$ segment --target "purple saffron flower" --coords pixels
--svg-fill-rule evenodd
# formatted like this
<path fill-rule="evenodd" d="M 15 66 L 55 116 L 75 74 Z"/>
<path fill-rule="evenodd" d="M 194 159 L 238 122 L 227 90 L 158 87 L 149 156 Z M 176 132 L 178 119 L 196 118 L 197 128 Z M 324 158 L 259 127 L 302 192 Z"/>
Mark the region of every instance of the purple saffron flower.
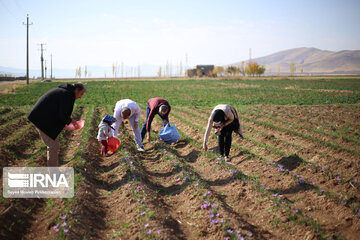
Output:
<path fill-rule="evenodd" d="M 198 183 L 195 183 L 194 186 L 197 187 L 198 185 Z"/>
<path fill-rule="evenodd" d="M 144 225 L 145 228 L 149 227 L 149 224 L 148 223 Z"/>
<path fill-rule="evenodd" d="M 234 232 L 230 229 L 228 229 L 227 232 L 231 234 L 232 233 Z"/>
<path fill-rule="evenodd" d="M 209 217 L 209 218 L 213 218 L 214 216 L 214 214 L 210 214 Z"/>
<path fill-rule="evenodd" d="M 312 181 L 310 180 L 307 182 L 310 184 L 312 184 Z"/>
<path fill-rule="evenodd" d="M 355 178 L 351 181 L 354 183 L 358 182 L 359 181 Z"/>
<path fill-rule="evenodd" d="M 64 229 L 64 233 L 68 233 L 70 231 L 68 229 Z"/>
<path fill-rule="evenodd" d="M 277 194 L 272 194 L 272 197 L 275 197 L 279 194 L 275 193 Z"/>
<path fill-rule="evenodd" d="M 213 219 L 210 224 L 217 224 L 218 222 L 218 220 L 217 219 Z"/>
<path fill-rule="evenodd" d="M 59 232 L 59 229 L 54 227 L 55 232 Z"/>
<path fill-rule="evenodd" d="M 161 232 L 160 229 L 159 231 L 158 229 L 157 234 L 159 234 L 160 236 Z"/>
<path fill-rule="evenodd" d="M 203 196 L 206 197 L 207 195 L 207 193 L 204 193 Z"/>
<path fill-rule="evenodd" d="M 162 152 L 165 154 L 168 152 L 165 150 Z"/>
<path fill-rule="evenodd" d="M 303 178 L 300 178 L 298 181 L 298 183 L 304 183 L 305 182 Z"/>
<path fill-rule="evenodd" d="M 326 170 L 326 168 L 328 167 L 324 166 L 323 165 L 322 170 Z"/>
<path fill-rule="evenodd" d="M 247 234 L 247 236 L 252 237 L 253 235 L 251 232 Z"/>
<path fill-rule="evenodd" d="M 324 189 L 320 189 L 321 194 L 323 191 L 324 193 Z"/>
<path fill-rule="evenodd" d="M 63 220 L 67 219 L 66 218 L 66 215 L 59 217 Z"/>
<path fill-rule="evenodd" d="M 140 213 L 141 216 L 145 215 L 146 212 L 144 211 Z"/>
<path fill-rule="evenodd" d="M 291 211 L 295 214 L 298 213 L 298 209 L 295 209 Z"/>
<path fill-rule="evenodd" d="M 341 179 L 338 175 L 336 178 L 337 181 L 341 181 Z"/>
<path fill-rule="evenodd" d="M 216 217 L 219 217 L 221 215 L 218 213 L 217 212 Z"/>
<path fill-rule="evenodd" d="M 265 187 L 265 184 L 260 184 L 260 186 Z"/>
<path fill-rule="evenodd" d="M 220 161 L 222 159 L 220 158 L 216 158 L 217 161 Z"/>
<path fill-rule="evenodd" d="M 147 234 L 151 234 L 152 232 L 152 230 L 150 230 L 145 233 Z"/>
<path fill-rule="evenodd" d="M 67 224 L 64 220 L 63 224 L 60 225 L 63 226 L 63 227 L 67 225 Z"/>
<path fill-rule="evenodd" d="M 72 214 L 73 214 L 72 210 L 70 210 L 69 213 Z"/>

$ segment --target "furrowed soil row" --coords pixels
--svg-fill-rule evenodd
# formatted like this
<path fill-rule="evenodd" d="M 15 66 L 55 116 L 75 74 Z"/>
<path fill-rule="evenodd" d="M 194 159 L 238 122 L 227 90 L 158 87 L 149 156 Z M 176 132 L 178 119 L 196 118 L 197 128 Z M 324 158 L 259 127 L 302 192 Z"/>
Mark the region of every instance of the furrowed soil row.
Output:
<path fill-rule="evenodd" d="M 266 124 L 259 125 L 256 121 L 243 116 L 240 122 L 245 122 L 247 126 L 253 126 L 249 128 L 250 132 L 259 132 L 264 135 L 264 137 L 260 137 L 261 141 L 273 145 L 274 147 L 267 147 L 270 149 L 279 148 L 278 145 L 286 144 L 280 148 L 285 149 L 290 149 L 287 156 L 297 156 L 301 158 L 301 163 L 306 165 L 309 164 L 313 165 L 313 168 L 322 169 L 322 173 L 327 182 L 330 178 L 335 180 L 339 176 L 342 180 L 340 181 L 336 180 L 337 184 L 345 182 L 349 184 L 353 181 L 357 182 L 360 166 L 357 161 L 351 162 L 343 161 L 343 153 L 338 153 L 336 159 L 334 155 L 337 153 L 331 154 L 328 152 L 332 150 L 326 149 L 322 151 L 314 146 L 310 142 L 296 136 L 292 136 L 285 132 L 285 133 L 275 127 L 270 127 Z M 282 150 L 275 150 L 275 152 L 281 153 Z M 314 152 L 309 150 L 315 148 Z M 193 113 L 192 117 L 197 117 Z M 202 120 L 205 120 L 203 116 L 201 116 Z M 338 171 L 344 168 L 342 172 Z M 343 168 L 339 168 L 339 166 L 343 166 Z"/>
<path fill-rule="evenodd" d="M 224 236 L 229 236 L 229 232 L 237 230 L 240 234 L 252 236 L 256 238 L 264 238 L 285 236 L 285 233 L 280 231 L 274 225 L 265 225 L 270 217 L 275 223 L 277 220 L 272 213 L 263 212 L 273 203 L 268 199 L 261 200 L 266 203 L 267 207 L 260 207 L 255 204 L 253 199 L 265 198 L 251 188 L 253 187 L 244 182 L 239 186 L 232 172 L 227 169 L 221 168 L 217 165 L 207 159 L 207 157 L 191 146 L 187 142 L 176 144 L 172 147 L 166 146 L 167 151 L 170 151 L 179 158 L 182 168 L 185 172 L 186 178 L 193 183 L 198 189 L 200 184 L 205 187 L 205 196 L 209 193 L 214 197 L 215 205 L 220 205 L 221 216 L 225 216 L 225 221 L 220 224 L 218 220 L 211 219 L 210 225 L 215 224 L 223 225 L 224 232 Z M 238 196 L 234 189 L 238 189 L 242 196 Z M 205 233 L 211 230 L 211 228 L 203 231 Z M 209 172 L 208 169 L 214 169 L 215 171 Z M 243 208 L 253 210 L 248 212 Z M 295 234 L 295 229 L 292 229 L 292 233 Z M 191 141 L 191 139 L 186 138 L 186 141 Z M 179 126 L 182 124 L 175 121 Z M 264 223 L 259 226 L 259 222 Z M 212 217 L 212 212 L 209 217 Z M 260 217 L 258 216 L 266 214 Z"/>
<path fill-rule="evenodd" d="M 255 121 L 262 124 L 273 125 L 273 126 L 282 130 L 286 132 L 289 132 L 295 135 L 297 135 L 311 141 L 318 145 L 324 146 L 336 151 L 341 151 L 349 153 L 350 155 L 354 155 L 359 156 L 360 152 L 358 151 L 358 147 L 353 145 L 348 146 L 349 144 L 343 142 L 335 141 L 330 137 L 319 134 L 306 127 L 299 126 L 289 122 L 281 120 L 271 117 L 269 117 L 263 114 L 259 114 L 255 112 L 248 112 L 246 116 L 247 118 L 249 114 L 252 120 L 256 119 Z"/>
<path fill-rule="evenodd" d="M 9 111 L 5 111 L 3 115 L 2 113 L 0 116 L 0 125 L 4 125 L 8 122 L 12 121 L 14 119 L 18 118 L 27 114 L 27 111 L 28 107 L 23 108 L 13 107 L 8 109 L 10 110 Z"/>
<path fill-rule="evenodd" d="M 286 158 L 298 158 L 297 164 L 299 165 L 295 167 L 307 166 L 305 167 L 311 166 L 313 170 L 317 170 L 318 175 L 322 175 L 322 180 L 327 182 L 331 179 L 336 180 L 336 185 L 340 185 L 340 187 L 351 188 L 350 184 L 357 176 L 358 172 L 356 168 L 349 169 L 349 167 L 346 167 L 347 172 L 338 172 L 337 168 L 331 169 L 326 167 L 322 168 L 313 163 L 314 156 L 312 155 L 308 156 L 303 154 L 303 149 L 308 147 L 300 146 L 288 142 L 290 141 L 286 139 L 282 133 L 277 131 L 273 131 L 269 132 L 269 130 L 261 126 L 256 126 L 253 122 L 249 122 L 245 121 L 246 124 L 246 128 L 251 135 L 250 138 L 249 134 L 245 134 L 248 140 L 254 142 L 256 146 L 264 147 L 278 155 L 274 159 L 280 159 L 278 164 L 283 164 L 280 162 L 285 162 Z M 183 114 L 190 114 L 192 119 L 197 123 L 200 123 L 200 126 L 204 126 L 207 124 L 207 120 L 204 117 L 193 114 L 186 110 L 181 110 Z M 341 176 L 342 180 L 337 182 L 336 178 L 337 176 Z M 281 149 L 292 149 L 289 151 L 279 150 Z M 267 155 L 264 159 L 271 159 Z M 261 139 L 261 143 L 256 140 L 257 139 Z M 331 168 L 331 163 L 327 162 L 330 166 Z M 353 172 L 349 172 L 349 170 L 353 170 Z M 341 184 L 346 184 L 346 186 L 341 185 Z M 321 156 L 325 158 L 328 156 Z M 285 165 L 284 168 L 288 168 Z M 331 186 L 332 189 L 335 186 Z M 255 133 L 255 140 L 253 136 L 254 136 Z"/>
<path fill-rule="evenodd" d="M 350 177 L 346 182 L 343 177 L 340 179 L 327 169 L 322 169 L 312 164 L 305 164 L 304 160 L 295 155 L 285 156 L 281 158 L 274 158 L 281 160 L 276 161 L 269 157 L 269 155 L 263 156 L 261 152 L 255 151 L 250 145 L 251 151 L 246 147 L 248 145 L 246 140 L 244 149 L 244 143 L 241 147 L 236 144 L 233 144 L 234 147 L 246 152 L 252 152 L 256 155 L 260 154 L 258 159 L 272 167 L 283 174 L 290 174 L 289 168 L 292 172 L 292 182 L 295 184 L 308 185 L 308 190 L 314 191 L 319 195 L 324 195 L 331 199 L 336 203 L 351 208 L 355 215 L 357 213 L 360 205 L 359 200 L 358 182 L 352 182 Z M 263 175 L 261 172 L 263 168 L 259 168 L 256 174 Z M 245 133 L 247 140 L 251 139 L 248 134 Z M 289 191 L 283 188 L 278 191 Z M 203 128 L 198 125 L 196 125 L 198 130 L 199 129 Z M 291 183 L 291 181 L 284 181 L 287 183 Z M 194 118 L 195 113 L 190 117 Z M 181 113 L 186 115 L 186 111 Z M 241 160 L 241 163 L 245 162 L 245 160 Z M 257 168 L 251 167 L 252 170 Z M 268 177 L 272 177 L 271 173 Z M 293 170 L 297 168 L 297 170 Z M 278 179 L 279 183 L 280 179 Z"/>
<path fill-rule="evenodd" d="M 297 116 L 297 117 L 301 118 L 306 115 L 306 120 L 312 121 L 318 124 L 318 122 L 333 129 L 334 126 L 342 128 L 345 127 L 346 130 L 347 126 L 351 131 L 355 131 L 360 129 L 360 124 L 357 124 L 359 117 L 359 110 L 360 106 L 358 104 L 352 105 L 348 105 L 343 104 L 339 105 L 324 105 L 292 106 L 294 105 L 288 106 L 283 105 L 275 107 L 276 109 L 268 105 L 261 105 L 258 107 L 267 109 L 270 108 L 274 111 L 280 114 Z"/>
<path fill-rule="evenodd" d="M 318 196 L 317 197 L 315 192 L 312 197 L 303 196 L 301 196 L 305 198 L 304 201 L 310 202 L 314 202 L 314 198 L 318 198 L 321 203 L 322 197 Z M 350 216 L 353 215 L 351 211 L 352 210 L 344 210 L 340 205 L 336 205 L 333 207 L 335 207 L 343 212 L 349 211 L 350 213 Z M 316 214 L 317 213 L 320 215 L 322 215 L 318 213 L 320 213 L 323 211 L 312 209 L 307 209 L 310 210 L 312 214 Z M 283 180 L 285 181 L 281 180 L 278 185 L 282 185 L 289 181 Z M 263 166 L 259 167 L 252 166 L 251 169 L 263 168 Z M 279 173 L 273 172 L 272 172 L 269 177 L 272 175 L 276 176 Z M 338 217 L 338 214 L 335 210 L 333 213 L 334 216 Z M 335 205 L 331 202 L 327 202 L 326 200 L 328 206 L 329 205 Z M 347 216 L 343 219 L 348 219 L 348 217 L 349 215 L 343 214 L 343 215 Z M 298 191 L 304 188 L 300 186 L 300 189 L 298 189 Z M 309 195 L 301 193 L 297 195 L 299 195 L 303 194 L 304 195 Z M 277 187 L 280 189 L 283 187 L 279 186 Z M 354 220 L 357 221 L 359 220 L 355 218 Z M 191 135 L 195 135 L 193 132 Z M 343 224 L 346 225 L 346 222 Z M 351 216 L 350 218 L 353 220 Z M 334 223 L 335 225 L 338 223 Z M 306 187 L 305 189 L 302 190 L 306 190 Z M 324 220 L 321 221 L 325 221 L 325 218 Z M 284 176 L 280 177 L 283 178 L 283 177 Z M 306 210 L 303 211 L 306 212 Z M 330 224 L 329 224 L 330 226 L 332 225 Z M 288 193 L 287 195 L 289 195 Z M 323 218 L 322 216 L 321 218 Z M 326 225 L 328 225 L 327 223 Z M 321 204 L 320 205 L 321 207 Z M 340 209 L 339 208 L 340 206 Z M 345 232 L 346 234 L 346 231 Z"/>
<path fill-rule="evenodd" d="M 280 107 L 276 108 L 270 106 L 266 108 L 258 107 L 251 110 L 254 112 L 261 113 L 268 117 L 270 117 L 286 124 L 290 123 L 297 127 L 302 127 L 309 131 L 324 135 L 331 138 L 341 142 L 344 145 L 348 144 L 350 148 L 356 148 L 360 145 L 359 136 L 360 133 L 355 131 L 350 131 L 349 127 L 342 128 L 344 125 L 344 123 L 338 122 L 334 122 L 330 123 L 323 120 L 318 119 L 314 120 L 308 119 L 299 114 L 294 111 L 290 113 L 289 112 L 279 111 Z M 329 112 L 326 114 L 331 115 Z"/>
<path fill-rule="evenodd" d="M 0 144 L 2 144 L 6 142 L 10 139 L 12 135 L 16 135 L 16 132 L 21 130 L 24 126 L 26 126 L 30 123 L 25 116 L 20 116 L 18 117 L 13 119 L 5 124 L 1 125 L 0 130 Z"/>

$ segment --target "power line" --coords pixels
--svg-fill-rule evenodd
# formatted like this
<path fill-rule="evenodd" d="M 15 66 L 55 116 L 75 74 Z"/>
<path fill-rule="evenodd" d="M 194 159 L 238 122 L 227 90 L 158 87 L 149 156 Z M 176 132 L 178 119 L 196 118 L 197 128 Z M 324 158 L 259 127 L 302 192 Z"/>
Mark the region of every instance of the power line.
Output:
<path fill-rule="evenodd" d="M 6 10 L 16 21 L 21 22 L 21 18 L 16 15 L 6 6 L 4 2 L 0 0 L 0 2 L 4 8 L 5 10 L 6 8 Z"/>

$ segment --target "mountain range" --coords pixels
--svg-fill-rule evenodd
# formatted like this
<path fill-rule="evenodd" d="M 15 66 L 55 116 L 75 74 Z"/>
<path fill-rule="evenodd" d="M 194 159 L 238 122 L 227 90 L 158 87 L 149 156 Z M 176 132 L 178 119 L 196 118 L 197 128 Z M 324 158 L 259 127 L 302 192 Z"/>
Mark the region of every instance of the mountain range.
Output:
<path fill-rule="evenodd" d="M 294 63 L 296 67 L 296 73 L 300 73 L 301 69 L 303 74 L 353 74 L 360 75 L 360 50 L 345 50 L 336 52 L 314 48 L 309 48 L 301 47 L 277 52 L 267 56 L 256 58 L 251 60 L 256 62 L 260 65 L 264 65 L 266 69 L 266 74 L 276 74 L 280 70 L 280 74 L 286 74 L 290 73 L 290 64 Z M 92 75 L 89 77 L 95 77 L 99 78 L 108 77 L 113 77 L 112 72 L 112 67 L 87 66 L 87 70 Z M 140 77 L 152 77 L 156 76 L 159 69 L 159 65 L 143 64 L 140 67 Z M 75 78 L 75 69 L 53 69 L 53 76 L 57 78 Z M 0 66 L 0 74 L 9 74 L 13 76 L 24 76 L 26 71 L 23 69 L 10 68 Z M 118 73 L 117 76 L 122 77 L 138 77 L 138 67 L 124 66 L 124 70 L 122 74 Z M 29 77 L 37 77 L 41 76 L 40 69 L 30 69 Z M 173 76 L 177 74 L 179 71 L 176 66 L 171 66 Z M 240 61 L 224 66 L 240 66 L 242 61 Z M 50 77 L 50 69 L 48 68 L 47 73 L 47 77 Z M 165 66 L 162 66 L 162 70 L 164 70 Z M 250 60 L 244 60 L 245 63 Z"/>
<path fill-rule="evenodd" d="M 345 50 L 336 52 L 332 51 L 322 50 L 315 48 L 296 48 L 282 51 L 266 56 L 253 59 L 251 60 L 256 62 L 260 65 L 264 65 L 269 72 L 277 72 L 279 67 L 281 73 L 290 73 L 290 63 L 295 63 L 296 68 L 296 72 L 299 72 L 302 67 L 303 73 L 320 74 L 360 74 L 360 50 Z M 231 64 L 236 66 L 241 65 L 241 61 Z"/>

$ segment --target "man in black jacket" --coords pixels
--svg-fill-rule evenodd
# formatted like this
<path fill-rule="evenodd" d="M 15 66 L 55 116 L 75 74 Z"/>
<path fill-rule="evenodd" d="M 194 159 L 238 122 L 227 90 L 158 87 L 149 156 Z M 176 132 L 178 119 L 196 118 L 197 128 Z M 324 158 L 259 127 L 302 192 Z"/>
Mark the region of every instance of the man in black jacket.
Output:
<path fill-rule="evenodd" d="M 64 127 L 72 122 L 71 116 L 75 100 L 81 98 L 86 91 L 85 86 L 81 83 L 77 83 L 75 84 L 67 84 L 61 85 L 56 88 L 52 89 L 43 95 L 37 102 L 28 115 L 28 119 L 34 124 L 39 132 L 41 138 L 47 146 L 47 154 L 48 166 L 58 166 L 58 155 L 60 146 L 58 136 Z"/>

